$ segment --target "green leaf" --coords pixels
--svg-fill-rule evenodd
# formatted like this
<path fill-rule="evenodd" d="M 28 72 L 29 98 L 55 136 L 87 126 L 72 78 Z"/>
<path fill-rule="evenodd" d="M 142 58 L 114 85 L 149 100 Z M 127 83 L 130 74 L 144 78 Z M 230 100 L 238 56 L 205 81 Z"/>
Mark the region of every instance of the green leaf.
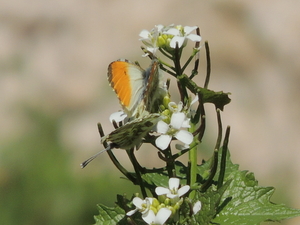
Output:
<path fill-rule="evenodd" d="M 222 224 L 242 224 L 258 224 L 264 221 L 278 221 L 300 215 L 300 210 L 294 209 L 289 208 L 282 204 L 275 204 L 269 201 L 274 192 L 274 187 L 262 187 L 258 186 L 253 174 L 246 171 L 233 171 L 228 178 L 233 180 L 222 197 L 222 201 L 228 198 L 232 198 L 221 211 L 218 215 L 213 221 L 214 222 Z"/>
<path fill-rule="evenodd" d="M 99 204 L 98 207 L 99 211 L 99 215 L 95 216 L 95 225 L 112 225 L 121 224 L 119 225 L 125 224 L 123 225 L 128 224 L 126 219 L 125 212 L 125 211 L 118 206 L 112 207 L 108 207 L 101 204 Z"/>
<path fill-rule="evenodd" d="M 276 204 L 269 201 L 274 192 L 274 187 L 264 187 L 258 186 L 258 182 L 255 179 L 254 174 L 247 171 L 240 171 L 238 165 L 231 163 L 229 153 L 226 162 L 226 170 L 224 180 L 224 182 L 231 181 L 221 198 L 221 204 L 219 207 L 219 212 L 216 217 L 211 221 L 217 224 L 228 225 L 240 224 L 238 225 L 249 225 L 258 224 L 264 221 L 278 221 L 296 216 L 300 216 L 300 210 L 290 208 L 282 204 Z M 210 160 L 198 168 L 200 173 L 208 173 L 211 160 Z M 220 168 L 219 167 L 213 182 L 217 182 Z M 219 156 L 219 162 L 221 157 Z"/>
<path fill-rule="evenodd" d="M 229 181 L 219 189 L 215 191 L 213 187 L 208 188 L 206 192 L 202 193 L 199 191 L 197 191 L 196 198 L 196 200 L 200 200 L 202 204 L 202 207 L 200 211 L 195 216 L 195 221 L 193 224 L 209 225 L 211 221 L 215 216 L 217 214 L 218 206 L 219 206 L 222 199 L 222 197 L 224 193 L 230 184 L 230 181 Z"/>
<path fill-rule="evenodd" d="M 195 187 L 196 194 L 194 199 L 185 199 L 190 203 L 186 203 L 179 214 L 180 218 L 180 224 L 196 224 L 207 225 L 211 224 L 230 225 L 254 225 L 259 224 L 264 221 L 278 221 L 296 216 L 300 216 L 300 210 L 290 208 L 282 204 L 276 204 L 269 201 L 274 192 L 274 187 L 260 187 L 252 172 L 239 170 L 239 165 L 231 163 L 229 151 L 226 160 L 226 165 L 223 185 L 218 188 L 218 178 L 220 173 L 221 149 L 218 156 L 218 168 L 213 180 L 212 185 L 203 192 L 199 189 Z M 96 225 L 105 224 L 117 224 L 121 225 L 130 224 L 125 214 L 133 208 L 129 200 L 122 196 L 118 196 L 118 200 L 115 207 L 110 208 L 99 204 L 99 215 L 95 217 Z M 165 168 L 148 170 L 148 173 L 142 175 L 144 182 L 150 187 L 154 188 L 158 186 L 162 186 L 167 187 L 169 178 Z M 211 159 L 198 166 L 198 172 L 199 176 L 197 181 L 200 186 L 204 183 L 209 176 L 212 160 Z M 181 180 L 182 185 L 186 184 L 187 180 L 187 166 L 177 161 L 175 165 L 176 174 Z M 195 215 L 190 214 L 193 204 L 199 200 L 203 204 L 200 211 Z M 130 218 L 137 224 L 146 224 L 141 218 L 141 214 L 137 212 Z"/>
<path fill-rule="evenodd" d="M 141 218 L 141 214 L 138 212 L 136 213 L 132 216 L 130 218 L 126 216 L 126 212 L 130 211 L 130 210 L 135 207 L 132 207 L 131 200 L 128 200 L 125 196 L 119 195 L 117 195 L 117 199 L 116 206 L 114 207 L 108 207 L 104 205 L 100 204 L 98 205 L 99 215 L 95 216 L 94 215 L 95 221 L 95 225 L 128 225 L 132 223 L 129 222 L 131 218 L 132 219 L 136 222 L 141 225 L 146 225 L 146 224 Z"/>
<path fill-rule="evenodd" d="M 150 185 L 151 186 L 155 188 L 155 187 L 160 186 L 166 186 L 166 184 L 168 184 L 169 177 L 168 176 L 165 172 L 164 174 L 162 171 L 159 173 L 147 173 L 142 175 L 143 181 Z"/>

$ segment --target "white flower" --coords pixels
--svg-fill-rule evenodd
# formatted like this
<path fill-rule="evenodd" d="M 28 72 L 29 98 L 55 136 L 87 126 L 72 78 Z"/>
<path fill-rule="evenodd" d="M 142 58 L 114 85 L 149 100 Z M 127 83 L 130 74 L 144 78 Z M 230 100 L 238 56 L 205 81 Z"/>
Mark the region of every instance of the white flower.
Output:
<path fill-rule="evenodd" d="M 170 216 L 171 214 L 171 210 L 167 208 L 162 208 L 156 213 L 155 214 L 156 210 L 152 205 L 153 204 L 158 204 L 153 202 L 157 201 L 157 199 L 149 197 L 145 198 L 145 200 L 142 199 L 138 197 L 135 197 L 132 202 L 136 207 L 137 208 L 126 213 L 127 216 L 131 216 L 136 212 L 138 211 L 142 213 L 142 218 L 147 224 L 156 225 L 163 225 Z"/>
<path fill-rule="evenodd" d="M 166 208 L 160 208 L 156 215 L 153 210 L 149 210 L 147 213 L 147 215 L 142 217 L 145 222 L 150 225 L 163 225 L 167 220 L 170 216 L 172 212 L 171 211 L 170 209 Z"/>
<path fill-rule="evenodd" d="M 161 187 L 156 187 L 155 191 L 157 195 L 167 195 L 165 196 L 171 199 L 178 199 L 185 194 L 190 190 L 190 186 L 188 185 L 183 186 L 180 188 L 179 189 L 180 184 L 180 180 L 177 178 L 170 178 L 169 181 L 169 188 Z"/>
<path fill-rule="evenodd" d="M 139 35 L 142 38 L 138 39 L 141 40 L 146 46 L 147 50 L 155 55 L 157 50 L 159 47 L 157 42 L 158 40 L 159 34 L 160 36 L 162 29 L 165 27 L 162 25 L 155 25 L 155 29 L 154 27 L 150 32 L 147 30 L 142 30 Z M 143 56 L 147 56 L 147 53 L 146 55 Z"/>
<path fill-rule="evenodd" d="M 192 109 L 192 105 L 199 101 L 199 97 L 197 93 L 194 98 L 189 105 L 187 112 L 187 117 L 191 118 L 192 117 L 195 115 L 196 111 Z M 184 150 L 189 148 L 189 146 L 187 145 L 176 144 L 175 147 L 176 149 L 180 150 Z M 181 102 L 180 101 L 177 107 L 181 111 L 183 103 Z M 171 101 L 169 104 L 169 109 L 172 111 L 170 107 L 171 107 Z M 175 102 L 174 104 L 176 105 Z"/>
<path fill-rule="evenodd" d="M 126 117 L 127 119 L 127 114 L 123 111 L 117 111 L 119 112 L 115 112 L 110 115 L 109 119 L 112 124 L 112 122 L 113 120 L 118 123 L 119 122 L 123 121 Z"/>
<path fill-rule="evenodd" d="M 173 136 L 180 141 L 187 145 L 191 144 L 193 140 L 193 135 L 189 132 L 185 130 L 179 130 L 182 128 L 188 128 L 190 127 L 189 123 L 189 119 L 187 119 L 185 114 L 182 112 L 174 112 L 171 117 L 171 119 L 170 124 L 168 124 L 163 121 L 159 121 L 156 126 L 157 132 L 162 134 L 155 140 L 155 142 L 156 146 L 162 150 L 165 150 L 169 145 Z"/>
<path fill-rule="evenodd" d="M 132 202 L 133 202 L 133 203 L 136 207 L 137 208 L 126 213 L 127 216 L 130 216 L 134 214 L 135 212 L 140 211 L 142 213 L 142 217 L 149 211 L 154 198 L 150 198 L 150 197 L 145 198 L 145 200 L 142 199 L 138 197 L 135 197 Z"/>
<path fill-rule="evenodd" d="M 176 112 L 181 112 L 181 111 L 183 107 L 183 103 L 181 101 L 177 104 L 174 102 L 169 102 L 168 104 L 168 108 L 171 110 L 169 111 Z"/>
<path fill-rule="evenodd" d="M 192 32 L 199 27 L 195 26 L 184 26 L 171 24 L 170 26 L 157 25 L 150 31 L 146 30 L 142 30 L 139 35 L 141 40 L 146 47 L 147 51 L 152 53 L 156 55 L 157 50 L 164 50 L 172 53 L 176 47 L 176 43 L 178 43 L 178 47 L 180 48 L 185 46 L 188 40 L 199 42 L 201 41 L 201 36 L 193 33 Z M 144 56 L 148 56 L 147 52 Z"/>
<path fill-rule="evenodd" d="M 186 44 L 187 39 L 197 42 L 201 41 L 201 36 L 200 36 L 196 34 L 192 34 L 190 33 L 197 29 L 197 26 L 189 27 L 191 26 L 184 26 L 186 27 L 179 26 L 175 26 L 177 27 L 173 27 L 164 32 L 165 34 L 169 34 L 174 36 L 171 41 L 170 43 L 170 47 L 173 48 L 175 48 L 177 42 L 179 48 Z"/>
<path fill-rule="evenodd" d="M 202 205 L 200 201 L 198 201 L 194 204 L 193 209 L 193 213 L 194 215 L 198 213 L 201 209 Z"/>

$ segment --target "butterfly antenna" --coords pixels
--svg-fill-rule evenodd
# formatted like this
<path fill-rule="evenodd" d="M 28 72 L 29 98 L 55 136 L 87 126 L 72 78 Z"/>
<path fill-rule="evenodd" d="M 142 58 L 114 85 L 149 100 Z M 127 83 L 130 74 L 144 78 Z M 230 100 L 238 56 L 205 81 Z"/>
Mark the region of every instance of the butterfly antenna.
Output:
<path fill-rule="evenodd" d="M 93 160 L 98 156 L 104 152 L 113 149 L 111 148 L 115 148 L 111 145 L 107 145 L 109 146 L 103 150 L 102 150 L 89 158 L 90 159 L 85 160 L 84 162 L 80 164 L 81 168 L 84 168 L 85 167 Z"/>

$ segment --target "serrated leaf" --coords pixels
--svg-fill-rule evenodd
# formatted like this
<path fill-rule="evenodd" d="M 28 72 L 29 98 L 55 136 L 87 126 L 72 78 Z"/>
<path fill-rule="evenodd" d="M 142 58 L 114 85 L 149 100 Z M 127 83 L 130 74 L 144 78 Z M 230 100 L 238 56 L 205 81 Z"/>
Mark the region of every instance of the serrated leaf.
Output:
<path fill-rule="evenodd" d="M 274 187 L 264 187 L 258 186 L 258 182 L 255 179 L 254 174 L 247 171 L 238 171 L 239 166 L 232 163 L 228 154 L 226 162 L 226 169 L 224 181 L 232 180 L 230 184 L 224 193 L 221 200 L 224 204 L 216 218 L 211 221 L 217 224 L 228 225 L 248 225 L 259 224 L 264 221 L 278 221 L 296 216 L 300 216 L 300 210 L 289 208 L 282 204 L 275 204 L 269 201 L 274 192 Z M 200 172 L 204 172 L 209 170 L 210 160 L 198 168 Z M 213 181 L 217 182 L 219 174 L 219 168 Z"/>
<path fill-rule="evenodd" d="M 123 225 L 128 224 L 126 219 L 125 212 L 125 211 L 118 206 L 112 207 L 108 207 L 104 205 L 100 204 L 98 205 L 99 215 L 95 216 L 94 215 L 95 221 L 95 225 L 114 225 L 118 224 L 119 225 Z"/>
<path fill-rule="evenodd" d="M 272 221 L 278 221 L 292 217 L 300 215 L 300 210 L 294 209 L 289 208 L 284 205 L 271 203 L 270 199 L 274 192 L 274 188 L 270 187 L 262 187 L 258 186 L 253 174 L 249 174 L 245 171 L 234 171 L 228 178 L 232 178 L 232 182 L 228 188 L 225 192 L 222 198 L 224 200 L 229 197 L 232 198 L 213 221 L 214 222 L 227 225 L 234 224 L 252 224 L 258 224 L 261 222 L 269 220 Z"/>
<path fill-rule="evenodd" d="M 274 188 L 270 187 L 263 187 L 259 186 L 254 174 L 247 171 L 239 171 L 239 165 L 231 163 L 229 151 L 226 160 L 226 169 L 224 177 L 224 183 L 218 190 L 217 185 L 220 169 L 220 163 L 221 155 L 219 152 L 218 168 L 213 180 L 212 185 L 204 192 L 196 191 L 196 195 L 192 202 L 201 201 L 202 207 L 200 211 L 195 215 L 191 217 L 187 214 L 190 218 L 188 224 L 196 224 L 207 225 L 211 224 L 230 225 L 258 225 L 264 221 L 278 221 L 296 216 L 300 216 L 300 210 L 288 208 L 284 205 L 271 203 L 270 199 L 274 192 Z M 96 225 L 117 224 L 122 225 L 129 224 L 125 215 L 125 211 L 129 211 L 131 207 L 130 201 L 123 196 L 118 196 L 117 207 L 111 208 L 99 204 L 99 215 L 95 217 Z M 152 187 L 163 186 L 167 187 L 169 178 L 164 167 L 160 169 L 153 169 L 152 171 L 142 175 L 144 181 L 147 185 Z M 208 176 L 210 171 L 212 160 L 209 160 L 198 166 L 199 177 L 198 181 L 201 185 Z M 179 162 L 175 162 L 176 175 L 181 179 L 182 184 L 186 184 L 187 167 Z M 140 213 L 136 213 L 130 218 L 138 224 L 146 224 L 141 218 Z M 182 216 L 185 218 L 184 210 Z M 188 223 L 183 221 L 182 225 Z"/>
<path fill-rule="evenodd" d="M 212 162 L 212 158 L 210 158 L 210 159 L 201 165 L 198 166 L 198 174 L 200 174 L 205 180 L 209 175 L 210 171 Z M 237 164 L 233 164 L 230 159 L 230 153 L 228 150 L 226 161 L 225 180 L 225 181 L 229 179 L 226 179 L 232 172 L 237 170 L 239 169 L 239 165 Z M 218 168 L 216 174 L 214 178 L 214 181 L 217 182 L 220 170 L 221 153 L 221 149 L 219 150 L 218 161 Z"/>
<path fill-rule="evenodd" d="M 202 193 L 199 191 L 197 191 L 195 198 L 201 202 L 202 203 L 202 207 L 200 211 L 195 216 L 195 223 L 192 224 L 194 224 L 209 225 L 211 221 L 215 216 L 217 212 L 219 206 L 223 195 L 226 190 L 230 184 L 230 181 L 229 181 L 219 189 L 215 191 L 213 187 L 207 188 L 206 192 Z"/>
<path fill-rule="evenodd" d="M 154 185 L 155 187 L 160 186 L 164 186 L 168 183 L 169 177 L 168 178 L 167 174 L 159 173 L 147 173 L 142 175 L 143 181 L 144 181 L 148 184 L 150 185 Z"/>

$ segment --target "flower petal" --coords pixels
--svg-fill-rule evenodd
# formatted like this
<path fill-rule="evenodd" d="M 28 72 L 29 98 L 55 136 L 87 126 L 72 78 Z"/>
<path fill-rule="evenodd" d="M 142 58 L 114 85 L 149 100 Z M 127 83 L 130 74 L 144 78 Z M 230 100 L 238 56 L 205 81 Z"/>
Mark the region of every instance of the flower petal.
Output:
<path fill-rule="evenodd" d="M 166 134 L 169 128 L 169 125 L 163 121 L 161 120 L 159 121 L 158 122 L 156 126 L 156 131 L 159 133 Z"/>
<path fill-rule="evenodd" d="M 151 210 L 148 211 L 148 212 L 142 215 L 142 219 L 148 224 L 150 224 L 154 223 L 156 218 L 155 213 Z"/>
<path fill-rule="evenodd" d="M 185 26 L 184 29 L 184 34 L 189 34 L 193 31 L 197 29 L 197 26 Z"/>
<path fill-rule="evenodd" d="M 178 112 L 182 112 L 181 111 L 183 107 L 183 102 L 181 101 L 180 100 L 177 106 L 178 108 Z"/>
<path fill-rule="evenodd" d="M 169 179 L 169 189 L 171 190 L 175 190 L 173 189 L 177 190 L 178 189 L 180 184 L 180 180 L 177 178 L 172 177 L 172 178 Z"/>
<path fill-rule="evenodd" d="M 163 225 L 167 220 L 169 218 L 171 214 L 171 210 L 167 208 L 161 208 L 158 212 L 155 219 L 155 224 Z"/>
<path fill-rule="evenodd" d="M 157 32 L 161 32 L 164 27 L 163 25 L 159 24 L 160 25 L 155 25 L 155 30 L 156 28 Z"/>
<path fill-rule="evenodd" d="M 174 128 L 179 130 L 181 128 L 183 121 L 184 123 L 185 117 L 186 117 L 184 113 L 180 112 L 181 113 L 173 113 L 171 119 L 170 125 Z"/>
<path fill-rule="evenodd" d="M 110 115 L 109 119 L 112 124 L 112 122 L 113 120 L 118 123 L 119 122 L 124 120 L 127 116 L 127 114 L 123 111 L 117 111 L 119 112 L 115 112 Z"/>
<path fill-rule="evenodd" d="M 168 108 L 173 112 L 178 112 L 178 107 L 176 103 L 174 102 L 169 102 L 168 104 Z"/>
<path fill-rule="evenodd" d="M 187 193 L 190 189 L 190 186 L 188 185 L 184 185 L 186 186 L 182 186 L 178 191 L 178 196 L 180 197 Z"/>
<path fill-rule="evenodd" d="M 148 205 L 150 206 L 154 200 L 156 198 L 151 197 L 147 197 L 146 196 L 145 201 L 147 204 Z"/>
<path fill-rule="evenodd" d="M 164 135 L 160 135 L 155 141 L 156 146 L 162 150 L 165 150 L 169 145 L 172 138 L 172 136 L 168 135 L 166 135 L 162 134 Z"/>
<path fill-rule="evenodd" d="M 142 204 L 146 202 L 142 199 L 138 197 L 135 197 L 132 201 L 132 202 L 137 208 L 141 209 L 142 208 Z"/>
<path fill-rule="evenodd" d="M 169 193 L 168 195 L 167 193 L 167 198 L 174 199 L 176 198 L 175 202 L 178 201 L 179 197 L 178 198 L 178 194 L 173 194 Z"/>
<path fill-rule="evenodd" d="M 173 36 L 178 36 L 180 33 L 181 32 L 177 29 L 175 28 L 171 28 L 164 32 L 166 34 L 175 35 Z"/>
<path fill-rule="evenodd" d="M 170 43 L 170 47 L 172 48 L 176 48 L 176 43 L 178 43 L 178 48 L 179 48 L 183 45 L 185 38 L 185 37 L 174 36 L 171 41 Z"/>
<path fill-rule="evenodd" d="M 191 41 L 200 42 L 202 38 L 201 37 L 201 36 L 194 34 L 190 34 L 185 37 L 191 40 Z"/>
<path fill-rule="evenodd" d="M 190 128 L 190 119 L 185 119 L 183 122 L 183 123 L 181 127 L 184 128 Z"/>
<path fill-rule="evenodd" d="M 141 38 L 138 40 L 149 40 L 150 39 L 149 36 L 151 35 L 149 31 L 147 30 L 142 30 L 139 35 Z"/>
<path fill-rule="evenodd" d="M 170 193 L 170 190 L 168 188 L 162 187 L 156 187 L 155 192 L 157 195 L 162 195 Z"/>
<path fill-rule="evenodd" d="M 181 101 L 177 104 L 174 102 L 169 102 L 168 104 L 168 108 L 173 112 L 178 113 L 176 112 L 181 112 L 181 111 L 183 107 L 183 103 Z"/>
<path fill-rule="evenodd" d="M 158 49 L 158 47 L 147 47 L 147 50 L 152 53 L 155 54 Z"/>
<path fill-rule="evenodd" d="M 136 212 L 138 211 L 137 207 L 136 209 L 129 211 L 126 213 L 127 216 L 131 216 Z"/>
<path fill-rule="evenodd" d="M 200 201 L 198 201 L 194 204 L 193 209 L 193 213 L 194 215 L 198 213 L 201 209 L 202 205 Z"/>
<path fill-rule="evenodd" d="M 175 135 L 176 138 L 180 141 L 184 143 L 189 145 L 190 144 L 192 143 L 193 139 L 193 135 L 189 132 L 185 130 L 179 130 Z"/>

